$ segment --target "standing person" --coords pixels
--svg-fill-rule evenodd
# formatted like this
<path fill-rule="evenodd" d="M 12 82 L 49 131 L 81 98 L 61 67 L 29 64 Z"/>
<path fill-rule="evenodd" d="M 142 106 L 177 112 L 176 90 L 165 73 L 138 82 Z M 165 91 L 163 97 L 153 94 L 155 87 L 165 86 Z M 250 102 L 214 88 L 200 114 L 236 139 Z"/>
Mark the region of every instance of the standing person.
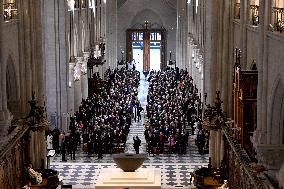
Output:
<path fill-rule="evenodd" d="M 69 145 L 70 145 L 71 155 L 71 160 L 75 160 L 75 153 L 77 149 L 77 143 L 78 145 L 77 140 L 77 138 L 75 133 L 74 132 L 70 134 Z"/>
<path fill-rule="evenodd" d="M 64 132 L 60 132 L 62 133 L 59 135 L 59 146 L 60 152 L 61 152 L 63 140 L 64 140 L 65 136 Z"/>
<path fill-rule="evenodd" d="M 66 144 L 65 139 L 64 137 L 61 144 L 61 148 L 62 160 L 64 163 L 66 160 Z"/>
<path fill-rule="evenodd" d="M 141 141 L 139 137 L 138 136 L 138 135 L 134 137 L 133 136 L 134 144 L 133 144 L 136 154 L 139 154 L 139 148 L 141 144 Z"/>
<path fill-rule="evenodd" d="M 49 131 L 49 135 L 48 133 L 46 141 L 47 145 L 47 150 L 49 150 L 53 149 L 53 137 Z"/>
<path fill-rule="evenodd" d="M 101 135 L 98 135 L 96 139 L 97 150 L 98 158 L 96 159 L 103 159 L 102 150 L 103 143 L 102 140 Z"/>
<path fill-rule="evenodd" d="M 142 106 L 141 107 L 140 103 L 137 109 L 137 111 L 138 123 L 141 119 L 141 112 L 144 110 Z"/>

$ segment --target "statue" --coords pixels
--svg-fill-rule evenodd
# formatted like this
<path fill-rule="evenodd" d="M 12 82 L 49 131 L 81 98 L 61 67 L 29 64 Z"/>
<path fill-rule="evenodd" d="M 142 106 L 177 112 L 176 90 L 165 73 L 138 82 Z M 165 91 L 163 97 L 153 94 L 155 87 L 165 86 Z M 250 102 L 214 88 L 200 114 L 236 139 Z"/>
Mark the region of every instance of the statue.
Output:
<path fill-rule="evenodd" d="M 45 112 L 45 108 L 38 105 L 37 106 L 38 102 L 38 101 L 35 100 L 35 95 L 33 90 L 32 95 L 32 100 L 28 101 L 28 104 L 29 102 L 31 108 L 28 116 L 28 121 L 30 125 L 34 125 L 44 121 L 46 119 Z"/>
<path fill-rule="evenodd" d="M 34 179 L 34 183 L 31 184 L 41 184 L 42 182 L 42 177 L 41 173 L 38 172 L 34 170 L 31 163 L 28 165 L 28 172 L 31 178 Z"/>

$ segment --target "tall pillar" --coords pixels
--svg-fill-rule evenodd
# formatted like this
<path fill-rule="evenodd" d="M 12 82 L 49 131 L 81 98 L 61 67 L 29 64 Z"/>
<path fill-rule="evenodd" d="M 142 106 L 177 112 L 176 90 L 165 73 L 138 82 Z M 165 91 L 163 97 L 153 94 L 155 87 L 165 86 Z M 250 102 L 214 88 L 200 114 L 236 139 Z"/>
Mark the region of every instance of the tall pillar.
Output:
<path fill-rule="evenodd" d="M 68 65 L 66 55 L 66 43 L 64 42 L 66 39 L 66 22 L 65 17 L 66 12 L 65 1 L 58 1 L 42 0 L 42 8 L 44 17 L 43 21 L 43 25 L 44 29 L 42 35 L 45 36 L 44 51 L 44 68 L 45 72 L 44 76 L 45 86 L 45 97 L 47 108 L 47 112 L 50 123 L 52 129 L 56 128 L 61 129 L 65 128 L 67 124 L 66 119 L 68 108 L 67 98 L 68 92 L 68 83 L 67 79 L 68 71 Z"/>
<path fill-rule="evenodd" d="M 267 59 L 268 59 L 267 53 L 268 55 L 267 38 L 267 30 L 269 22 L 268 23 L 268 18 L 265 13 L 266 11 L 268 15 L 268 5 L 266 5 L 267 1 L 263 0 L 260 0 L 259 3 L 260 7 L 259 8 L 259 19 L 260 23 L 258 27 L 259 27 L 259 36 L 258 65 L 258 75 L 257 98 L 257 132 L 258 136 L 256 136 L 258 141 L 257 140 L 258 145 L 263 144 L 268 144 L 270 143 L 270 139 L 271 131 L 268 125 L 267 120 L 267 106 L 268 82 L 267 84 L 268 78 L 268 63 Z"/>
<path fill-rule="evenodd" d="M 240 43 L 241 47 L 240 46 L 242 53 L 241 60 L 241 64 L 246 70 L 247 64 L 246 66 L 247 60 L 247 21 L 248 23 L 246 14 L 247 16 L 247 10 L 248 6 L 249 8 L 250 0 L 244 0 L 239 4 L 241 5 L 240 10 L 240 15 L 243 15 L 240 17 L 241 33 L 241 39 Z"/>
<path fill-rule="evenodd" d="M 7 70 L 3 68 L 7 65 L 5 65 L 3 59 L 3 54 L 2 48 L 0 48 L 0 69 L 1 67 L 0 74 L 0 91 L 1 89 L 0 97 L 0 141 L 2 137 L 1 136 L 7 136 L 8 132 L 8 129 L 11 124 L 12 116 L 7 108 L 7 104 L 6 85 L 6 73 L 3 71 Z M 1 16 L 0 19 L 0 47 L 3 47 L 2 46 L 2 36 L 3 38 L 2 31 L 4 21 L 3 20 L 3 16 Z M 1 1 L 0 6 L 0 10 L 3 10 L 3 4 Z"/>
<path fill-rule="evenodd" d="M 117 2 L 112 0 L 107 0 L 106 3 L 106 48 L 106 65 L 104 65 L 107 69 L 109 66 L 112 70 L 113 69 L 116 67 L 117 61 L 117 16 Z"/>
<path fill-rule="evenodd" d="M 87 68 L 87 63 L 89 55 L 89 52 L 84 52 L 83 54 L 84 58 L 83 56 L 83 61 L 81 67 L 81 80 L 82 94 L 82 98 L 85 99 L 88 97 L 88 83 Z"/>
<path fill-rule="evenodd" d="M 74 105 L 74 73 L 75 63 L 71 62 L 69 64 L 69 75 L 68 92 L 68 110 L 69 114 L 73 114 L 75 112 Z"/>
<path fill-rule="evenodd" d="M 212 83 L 211 83 L 213 76 L 213 75 L 211 71 L 213 67 L 213 53 L 212 49 L 214 42 L 212 39 L 212 35 L 213 37 L 216 32 L 213 27 L 215 25 L 211 23 L 212 24 L 206 24 L 205 27 L 205 40 L 206 42 L 204 48 L 204 55 L 205 53 L 204 62 L 204 81 L 203 79 L 204 92 L 207 93 L 207 101 L 210 102 L 211 102 L 213 94 L 211 93 L 215 94 L 215 91 L 212 91 L 211 88 Z M 215 1 L 206 1 L 205 6 L 205 12 L 206 10 L 205 18 L 206 16 L 205 20 L 209 22 L 207 23 L 213 22 L 213 18 L 215 18 L 213 14 L 213 13 L 215 9 L 214 5 L 216 4 Z"/>
<path fill-rule="evenodd" d="M 81 78 L 81 67 L 82 57 L 77 57 L 77 61 L 74 69 L 74 108 L 75 110 L 73 111 L 77 111 L 81 103 L 82 99 L 82 95 Z"/>

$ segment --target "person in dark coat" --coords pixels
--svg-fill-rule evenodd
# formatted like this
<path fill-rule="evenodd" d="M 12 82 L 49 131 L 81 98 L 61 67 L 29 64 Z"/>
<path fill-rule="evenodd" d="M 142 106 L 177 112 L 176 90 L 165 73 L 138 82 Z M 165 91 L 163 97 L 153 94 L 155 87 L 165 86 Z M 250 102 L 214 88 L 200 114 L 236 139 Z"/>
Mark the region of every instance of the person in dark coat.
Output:
<path fill-rule="evenodd" d="M 102 153 L 103 149 L 102 150 L 103 146 L 103 142 L 100 135 L 96 138 L 96 143 L 98 158 L 96 159 L 103 159 L 103 157 Z"/>
<path fill-rule="evenodd" d="M 141 119 L 141 113 L 144 109 L 143 108 L 140 104 L 137 109 L 137 111 L 138 123 Z"/>
<path fill-rule="evenodd" d="M 135 136 L 134 138 L 133 136 L 134 144 L 133 144 L 136 154 L 139 154 L 139 148 L 141 144 L 141 141 L 139 137 L 137 136 Z"/>
<path fill-rule="evenodd" d="M 64 162 L 68 161 L 66 159 L 66 143 L 64 138 L 62 141 L 61 147 L 62 161 Z"/>
<path fill-rule="evenodd" d="M 75 160 L 75 151 L 76 153 L 78 143 L 77 138 L 75 133 L 71 133 L 70 136 L 69 142 L 71 153 L 71 160 Z"/>

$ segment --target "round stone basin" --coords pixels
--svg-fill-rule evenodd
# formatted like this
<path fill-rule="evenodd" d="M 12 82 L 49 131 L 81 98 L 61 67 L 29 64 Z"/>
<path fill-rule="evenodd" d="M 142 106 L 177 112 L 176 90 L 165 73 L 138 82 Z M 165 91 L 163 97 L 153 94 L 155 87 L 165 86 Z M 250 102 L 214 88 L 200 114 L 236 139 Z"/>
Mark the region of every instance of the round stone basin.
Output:
<path fill-rule="evenodd" d="M 126 172 L 133 172 L 141 166 L 146 158 L 146 155 L 144 154 L 115 154 L 111 157 L 113 157 L 113 159 L 119 168 Z"/>

